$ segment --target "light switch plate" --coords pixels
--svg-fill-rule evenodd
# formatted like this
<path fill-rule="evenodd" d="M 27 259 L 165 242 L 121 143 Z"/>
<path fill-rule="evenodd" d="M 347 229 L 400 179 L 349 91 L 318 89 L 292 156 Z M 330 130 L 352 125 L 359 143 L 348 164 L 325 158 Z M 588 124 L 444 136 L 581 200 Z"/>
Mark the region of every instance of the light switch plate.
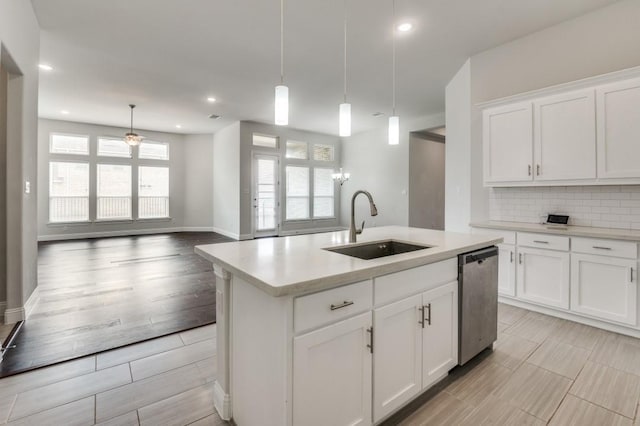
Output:
<path fill-rule="evenodd" d="M 30 181 L 25 181 L 25 194 L 30 194 Z"/>

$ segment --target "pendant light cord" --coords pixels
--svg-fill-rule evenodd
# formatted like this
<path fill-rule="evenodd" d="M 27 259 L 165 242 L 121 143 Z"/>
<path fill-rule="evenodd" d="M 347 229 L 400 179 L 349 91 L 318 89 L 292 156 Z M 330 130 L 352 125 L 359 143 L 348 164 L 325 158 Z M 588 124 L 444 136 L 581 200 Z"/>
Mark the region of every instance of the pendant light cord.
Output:
<path fill-rule="evenodd" d="M 280 34 L 281 38 L 280 42 L 281 54 L 281 84 L 285 83 L 284 82 L 284 0 L 281 0 L 280 3 L 280 28 Z"/>
<path fill-rule="evenodd" d="M 130 105 L 131 111 L 131 118 L 130 133 L 133 133 L 133 110 L 135 107 L 134 105 Z"/>
<path fill-rule="evenodd" d="M 392 39 L 392 102 L 393 116 L 397 115 L 396 114 L 396 23 L 396 0 L 392 0 L 392 6 L 393 10 L 392 11 L 393 26 Z"/>
<path fill-rule="evenodd" d="M 344 59 L 343 57 L 344 63 L 344 103 L 347 103 L 347 1 L 349 0 L 344 0 Z"/>

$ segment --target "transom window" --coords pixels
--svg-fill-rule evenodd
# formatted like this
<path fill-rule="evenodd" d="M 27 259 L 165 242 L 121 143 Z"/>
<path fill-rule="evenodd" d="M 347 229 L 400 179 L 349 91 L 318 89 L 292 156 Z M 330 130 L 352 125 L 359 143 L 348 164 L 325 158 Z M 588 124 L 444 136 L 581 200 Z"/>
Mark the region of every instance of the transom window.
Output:
<path fill-rule="evenodd" d="M 98 139 L 98 156 L 111 157 L 132 158 L 132 153 L 131 146 L 126 143 L 121 139 L 109 138 L 102 138 L 102 137 Z"/>
<path fill-rule="evenodd" d="M 161 160 L 169 160 L 169 144 L 160 142 L 148 141 L 143 141 L 139 146 L 139 153 L 138 155 L 140 159 Z"/>
<path fill-rule="evenodd" d="M 268 148 L 278 148 L 278 137 L 274 136 L 267 135 L 255 133 L 252 136 L 252 145 L 256 146 Z"/>
<path fill-rule="evenodd" d="M 286 143 L 286 158 L 291 159 L 297 159 L 308 160 L 308 143 L 304 142 L 292 140 L 288 140 Z"/>
<path fill-rule="evenodd" d="M 59 154 L 89 155 L 89 138 L 86 136 L 73 135 L 57 134 L 50 134 L 50 141 L 49 152 Z"/>

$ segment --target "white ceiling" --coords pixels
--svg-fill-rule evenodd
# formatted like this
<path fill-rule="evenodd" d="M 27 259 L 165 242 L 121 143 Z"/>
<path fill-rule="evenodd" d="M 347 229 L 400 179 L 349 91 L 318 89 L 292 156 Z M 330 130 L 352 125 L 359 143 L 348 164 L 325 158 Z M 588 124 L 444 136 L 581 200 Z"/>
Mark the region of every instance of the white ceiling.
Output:
<path fill-rule="evenodd" d="M 42 30 L 41 61 L 55 67 L 53 72 L 41 72 L 39 112 L 41 117 L 119 126 L 129 125 L 128 103 L 137 103 L 135 122 L 137 128 L 184 133 L 213 132 L 235 120 L 272 121 L 273 88 L 279 81 L 279 0 L 32 0 Z M 399 37 L 397 45 L 398 113 L 406 119 L 444 111 L 444 88 L 455 72 L 470 55 L 615 2 L 605 0 L 397 0 L 398 21 L 411 21 L 416 29 Z M 338 105 L 342 100 L 342 0 L 290 0 L 286 2 L 285 45 L 285 82 L 290 88 L 290 126 L 336 135 Z M 391 113 L 391 0 L 349 0 L 349 99 L 353 106 L 353 127 L 355 133 L 377 126 L 385 117 L 372 117 L 375 112 Z M 219 99 L 214 105 L 205 101 L 209 94 Z M 208 119 L 213 112 L 224 117 L 219 120 Z M 61 115 L 60 110 L 68 110 L 70 115 Z"/>

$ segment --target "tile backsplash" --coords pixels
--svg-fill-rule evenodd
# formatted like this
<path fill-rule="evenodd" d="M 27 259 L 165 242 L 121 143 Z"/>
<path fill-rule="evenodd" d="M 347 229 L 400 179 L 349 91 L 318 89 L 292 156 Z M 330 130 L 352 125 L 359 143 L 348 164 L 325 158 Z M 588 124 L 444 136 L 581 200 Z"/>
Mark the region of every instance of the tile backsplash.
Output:
<path fill-rule="evenodd" d="M 640 185 L 623 185 L 619 186 L 585 186 L 553 187 L 497 188 L 491 188 L 490 193 L 490 220 L 525 222 L 530 223 L 540 223 L 548 213 L 555 213 L 569 215 L 571 225 L 624 229 L 640 229 Z"/>

